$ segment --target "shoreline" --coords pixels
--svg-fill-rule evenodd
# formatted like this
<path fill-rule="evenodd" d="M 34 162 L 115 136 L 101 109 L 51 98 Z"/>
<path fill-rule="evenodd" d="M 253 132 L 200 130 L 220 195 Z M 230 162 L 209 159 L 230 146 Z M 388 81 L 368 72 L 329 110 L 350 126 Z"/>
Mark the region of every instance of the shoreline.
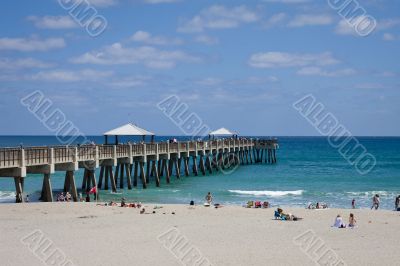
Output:
<path fill-rule="evenodd" d="M 145 200 L 141 201 L 137 200 L 133 200 L 127 197 L 127 202 L 142 202 L 143 204 L 156 205 L 169 205 L 188 206 L 190 201 L 183 203 L 147 201 Z M 60 202 L 56 201 L 52 202 L 43 202 L 38 199 L 39 195 L 37 192 L 37 197 L 30 197 L 30 201 L 21 204 L 57 204 L 61 203 L 68 204 L 72 204 L 87 203 L 85 202 Z M 270 208 L 284 208 L 307 209 L 306 207 L 310 202 L 302 204 L 276 204 L 270 202 Z M 340 206 L 334 205 L 332 208 L 329 202 L 328 204 L 328 208 L 331 209 L 354 210 L 371 210 L 371 207 L 362 205 L 361 207 L 357 207 L 354 209 L 349 205 L 349 207 L 344 206 Z M 242 207 L 246 206 L 248 200 L 239 203 L 230 202 L 226 203 L 224 201 L 218 202 L 214 202 L 225 206 Z M 10 204 L 10 205 L 17 204 L 15 201 L 15 196 L 7 198 L 7 201 L 1 201 L 5 199 L 0 199 L 0 206 Z M 122 194 L 114 194 L 121 196 L 115 199 L 108 199 L 105 201 L 100 199 L 97 203 L 108 203 L 113 200 L 115 203 L 119 204 L 122 197 L 126 197 Z M 379 207 L 379 210 L 392 211 L 397 211 L 393 208 L 389 208 L 384 205 Z M 263 202 L 263 200 L 256 198 L 250 199 L 254 201 L 259 201 Z M 92 195 L 90 204 L 96 203 L 93 199 Z M 202 206 L 202 204 L 198 204 L 195 200 L 196 206 Z M 62 192 L 62 190 L 59 191 Z"/>
<path fill-rule="evenodd" d="M 304 219 L 297 221 L 282 221 L 274 219 L 274 208 L 264 209 L 251 209 L 229 205 L 218 209 L 199 206 L 190 209 L 188 205 L 176 204 L 156 204 L 163 208 L 153 209 L 155 204 L 144 204 L 147 214 L 141 215 L 138 209 L 129 208 L 96 206 L 96 203 L 77 203 L 73 204 L 53 203 L 32 203 L 28 204 L 0 204 L 1 220 L 0 234 L 2 238 L 0 245 L 0 255 L 8 265 L 18 265 L 28 260 L 33 265 L 42 265 L 41 259 L 20 240 L 35 232 L 41 232 L 45 238 L 50 240 L 74 265 L 85 265 L 89 256 L 91 263 L 98 265 L 132 264 L 139 265 L 178 265 L 185 258 L 181 255 L 189 246 L 201 252 L 201 258 L 206 259 L 202 265 L 263 265 L 271 263 L 278 265 L 311 265 L 316 259 L 323 260 L 327 258 L 310 244 L 308 250 L 301 247 L 309 244 L 302 236 L 310 235 L 312 242 L 318 240 L 323 246 L 325 251 L 333 252 L 338 263 L 342 261 L 347 265 L 395 265 L 398 261 L 398 250 L 397 245 L 400 234 L 400 212 L 384 210 L 342 209 L 309 210 L 304 208 L 282 207 L 286 211 Z M 340 229 L 331 227 L 337 214 L 340 213 L 346 223 L 350 212 L 354 213 L 358 223 L 355 229 Z M 174 250 L 168 246 L 168 239 L 169 234 L 181 237 L 187 245 L 177 246 Z"/>

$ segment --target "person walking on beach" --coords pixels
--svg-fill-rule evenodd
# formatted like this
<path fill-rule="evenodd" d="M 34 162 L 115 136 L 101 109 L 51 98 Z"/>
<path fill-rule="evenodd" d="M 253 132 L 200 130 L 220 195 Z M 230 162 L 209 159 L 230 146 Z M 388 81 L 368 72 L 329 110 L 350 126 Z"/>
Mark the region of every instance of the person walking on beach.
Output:
<path fill-rule="evenodd" d="M 352 201 L 351 205 L 352 203 L 352 208 L 355 209 L 355 199 L 353 197 Z"/>
<path fill-rule="evenodd" d="M 400 195 L 396 197 L 395 202 L 395 210 L 398 211 L 399 209 L 400 199 Z"/>
<path fill-rule="evenodd" d="M 212 192 L 208 192 L 208 193 L 205 198 L 208 204 L 211 204 L 213 199 L 211 193 Z"/>
<path fill-rule="evenodd" d="M 379 207 L 380 203 L 379 195 L 377 194 L 373 197 L 372 202 L 373 200 L 373 204 L 371 208 L 371 209 L 375 208 L 376 211 Z"/>

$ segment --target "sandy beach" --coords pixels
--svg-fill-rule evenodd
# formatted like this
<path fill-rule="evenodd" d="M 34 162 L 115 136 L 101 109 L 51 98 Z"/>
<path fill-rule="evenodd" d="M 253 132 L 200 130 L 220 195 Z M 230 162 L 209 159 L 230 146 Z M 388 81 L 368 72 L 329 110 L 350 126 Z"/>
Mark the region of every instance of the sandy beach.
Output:
<path fill-rule="evenodd" d="M 138 209 L 130 208 L 96 206 L 97 204 L 31 203 L 29 204 L 4 204 L 0 206 L 0 256 L 2 265 L 55 265 L 147 265 L 307 265 L 333 263 L 332 265 L 395 265 L 399 263 L 398 242 L 400 235 L 400 212 L 384 211 L 331 209 L 325 210 L 310 210 L 295 208 L 284 208 L 284 210 L 303 218 L 301 221 L 279 221 L 273 219 L 274 209 L 248 209 L 237 206 L 226 206 L 218 209 L 197 206 L 193 209 L 183 205 L 157 205 L 163 208 L 154 209 L 155 205 L 146 205 L 146 214 L 140 215 Z M 354 229 L 340 229 L 331 227 L 338 212 L 347 220 L 350 212 L 354 213 L 359 225 Z"/>

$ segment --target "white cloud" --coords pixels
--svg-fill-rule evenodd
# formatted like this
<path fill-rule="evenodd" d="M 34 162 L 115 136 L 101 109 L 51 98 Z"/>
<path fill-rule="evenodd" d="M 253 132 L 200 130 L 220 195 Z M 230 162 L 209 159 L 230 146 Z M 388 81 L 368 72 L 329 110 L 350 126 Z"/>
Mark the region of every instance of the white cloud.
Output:
<path fill-rule="evenodd" d="M 392 41 L 396 40 L 396 36 L 390 33 L 384 33 L 383 36 L 383 40 L 388 41 Z"/>
<path fill-rule="evenodd" d="M 357 89 L 382 89 L 386 88 L 383 84 L 377 83 L 362 83 L 360 84 L 356 84 L 355 87 Z"/>
<path fill-rule="evenodd" d="M 142 87 L 148 85 L 148 82 L 152 80 L 154 78 L 147 76 L 135 76 L 133 77 L 125 78 L 113 81 L 107 84 L 113 87 L 128 88 Z"/>
<path fill-rule="evenodd" d="M 184 21 L 177 31 L 189 33 L 196 32 L 202 32 L 206 29 L 222 29 L 235 28 L 242 24 L 255 22 L 259 20 L 259 16 L 255 11 L 251 10 L 245 6 L 238 6 L 230 8 L 220 5 L 215 5 L 203 10 L 197 15 L 188 21 Z"/>
<path fill-rule="evenodd" d="M 336 27 L 335 31 L 337 34 L 346 35 L 352 35 L 357 36 L 356 28 L 357 29 L 363 30 L 363 26 L 364 27 L 368 28 L 368 22 L 372 21 L 368 17 L 364 16 L 359 16 L 354 18 L 350 21 L 348 21 L 344 19 L 340 20 Z M 388 19 L 384 19 L 376 22 L 376 26 L 375 31 L 380 31 L 389 29 L 400 25 L 400 19 L 395 18 L 392 18 Z"/>
<path fill-rule="evenodd" d="M 67 29 L 74 28 L 78 27 L 78 24 L 69 16 L 45 16 L 41 17 L 35 16 L 30 16 L 27 18 L 30 22 L 31 20 L 37 28 L 50 29 Z"/>
<path fill-rule="evenodd" d="M 256 68 L 265 68 L 288 67 L 296 67 L 301 66 L 301 67 L 313 65 L 321 66 L 328 65 L 332 65 L 340 62 L 332 56 L 331 53 L 327 52 L 319 54 L 295 54 L 280 52 L 267 52 L 265 53 L 258 53 L 251 55 L 249 61 L 249 65 Z"/>
<path fill-rule="evenodd" d="M 65 47 L 65 42 L 63 38 L 49 38 L 41 40 L 42 39 L 34 38 L 27 39 L 25 38 L 0 38 L 0 50 L 13 50 L 25 52 L 40 51 L 44 51 L 61 48 Z"/>
<path fill-rule="evenodd" d="M 99 71 L 88 69 L 75 71 L 63 70 L 59 70 L 41 71 L 29 77 L 31 79 L 37 81 L 62 82 L 66 82 L 89 81 L 97 81 L 109 77 L 113 75 L 113 71 Z"/>
<path fill-rule="evenodd" d="M 222 84 L 223 80 L 219 78 L 209 77 L 195 81 L 196 84 L 203 86 L 216 86 Z"/>
<path fill-rule="evenodd" d="M 301 27 L 305 26 L 322 25 L 328 25 L 333 23 L 333 19 L 331 16 L 327 15 L 321 15 L 301 14 L 303 15 L 298 15 L 293 18 L 288 24 L 289 27 Z"/>
<path fill-rule="evenodd" d="M 89 3 L 97 7 L 107 7 L 115 5 L 120 1 L 117 0 L 87 0 Z M 79 1 L 77 0 L 75 0 L 77 1 Z M 80 1 L 82 0 L 79 0 Z"/>
<path fill-rule="evenodd" d="M 274 26 L 277 25 L 282 25 L 285 20 L 287 19 L 287 15 L 286 14 L 282 12 L 283 13 L 278 13 L 273 15 L 269 18 L 265 24 L 265 27 L 269 28 Z"/>
<path fill-rule="evenodd" d="M 71 59 L 72 62 L 78 64 L 93 64 L 106 65 L 129 64 L 142 64 L 149 68 L 156 68 L 167 69 L 175 67 L 179 63 L 194 63 L 202 61 L 199 57 L 193 56 L 179 50 L 170 51 L 162 50 L 152 47 L 147 46 L 137 47 L 125 47 L 120 43 L 115 43 L 106 47 L 99 51 L 94 51 L 86 53 L 76 58 Z"/>
<path fill-rule="evenodd" d="M 341 19 L 336 27 L 335 31 L 337 34 L 344 35 L 354 35 L 356 36 L 357 34 L 353 26 L 346 20 L 342 19 L 342 21 Z"/>
<path fill-rule="evenodd" d="M 41 61 L 36 59 L 30 58 L 14 59 L 4 58 L 0 58 L 0 70 L 14 70 L 28 68 L 47 68 L 52 66 L 52 64 Z"/>
<path fill-rule="evenodd" d="M 183 40 L 182 40 L 178 38 L 169 38 L 161 36 L 152 36 L 151 33 L 144 31 L 137 31 L 131 38 L 131 40 L 135 42 L 139 42 L 152 45 L 179 45 L 183 44 Z"/>
<path fill-rule="evenodd" d="M 275 3 L 290 4 L 296 4 L 307 3 L 311 1 L 309 0 L 262 0 L 265 2 Z"/>
<path fill-rule="evenodd" d="M 388 18 L 390 19 L 385 19 L 378 21 L 377 26 L 377 30 L 384 30 L 392 28 L 400 25 L 400 19 L 396 18 Z"/>
<path fill-rule="evenodd" d="M 196 36 L 194 40 L 199 43 L 202 43 L 208 45 L 214 45 L 219 43 L 219 39 L 215 37 L 213 37 L 206 35 L 198 35 L 200 36 Z"/>
<path fill-rule="evenodd" d="M 152 4 L 168 3 L 174 3 L 182 1 L 180 0 L 144 0 L 145 3 Z"/>
<path fill-rule="evenodd" d="M 298 75 L 309 76 L 314 76 L 333 77 L 346 76 L 355 75 L 356 71 L 355 70 L 351 68 L 347 68 L 338 70 L 330 71 L 324 70 L 319 67 L 305 67 L 296 72 Z"/>

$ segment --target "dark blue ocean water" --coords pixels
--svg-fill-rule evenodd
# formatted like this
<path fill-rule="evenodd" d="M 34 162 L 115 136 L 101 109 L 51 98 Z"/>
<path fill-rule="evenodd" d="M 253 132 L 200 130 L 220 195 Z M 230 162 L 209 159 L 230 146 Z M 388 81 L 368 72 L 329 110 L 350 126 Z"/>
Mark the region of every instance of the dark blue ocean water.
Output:
<path fill-rule="evenodd" d="M 102 190 L 100 196 L 102 200 L 118 200 L 122 197 L 135 201 L 161 203 L 188 203 L 191 199 L 202 204 L 205 195 L 209 190 L 213 193 L 215 201 L 226 204 L 243 204 L 249 200 L 267 200 L 275 205 L 282 205 L 305 206 L 309 202 L 324 202 L 333 207 L 350 207 L 351 201 L 354 197 L 359 208 L 369 208 L 372 196 L 377 193 L 381 196 L 382 208 L 393 209 L 395 197 L 400 193 L 400 137 L 361 137 L 357 138 L 377 160 L 377 164 L 372 171 L 365 175 L 359 174 L 356 169 L 343 158 L 336 149 L 330 146 L 326 138 L 322 137 L 279 137 L 278 163 L 274 165 L 261 164 L 241 166 L 231 173 L 227 175 L 221 173 L 177 178 L 173 177 L 171 184 L 167 185 L 162 178 L 160 189 L 156 187 L 153 180 L 147 190 L 143 190 L 139 180 L 139 187 L 132 190 L 119 190 L 117 194 Z M 41 136 L 2 136 L 0 140 L 0 147 L 22 145 L 27 146 L 52 145 L 59 144 L 55 137 Z M 0 178 L 0 201 L 14 201 L 14 179 Z M 38 197 L 42 182 L 42 175 L 29 175 L 25 182 L 25 192 L 30 194 L 33 199 Z M 52 184 L 55 191 L 62 190 L 65 172 L 56 172 L 52 177 Z M 79 170 L 76 174 L 77 185 L 80 186 L 83 172 Z M 93 136 L 91 139 L 98 143 L 103 143 L 103 137 Z M 165 140 L 169 137 L 159 137 L 155 140 Z"/>

